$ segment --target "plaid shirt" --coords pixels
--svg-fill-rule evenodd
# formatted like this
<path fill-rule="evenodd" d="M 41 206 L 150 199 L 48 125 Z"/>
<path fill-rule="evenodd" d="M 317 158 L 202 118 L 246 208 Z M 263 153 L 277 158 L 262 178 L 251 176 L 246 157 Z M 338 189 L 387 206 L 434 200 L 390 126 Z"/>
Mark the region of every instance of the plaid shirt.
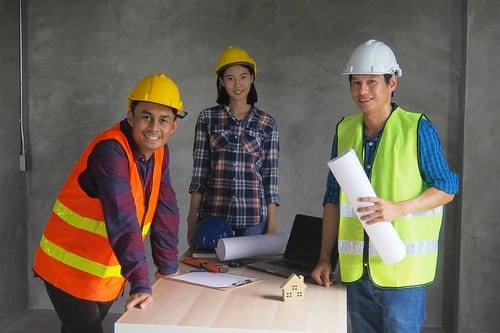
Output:
<path fill-rule="evenodd" d="M 278 178 L 279 144 L 277 125 L 273 117 L 253 106 L 249 115 L 245 120 L 239 120 L 232 114 L 227 106 L 219 105 L 205 110 L 200 113 L 196 124 L 193 151 L 193 174 L 189 192 L 198 192 L 203 194 L 201 205 L 199 211 L 199 218 L 214 216 L 223 218 L 235 229 L 245 228 L 267 220 L 267 205 L 274 203 L 279 205 Z"/>

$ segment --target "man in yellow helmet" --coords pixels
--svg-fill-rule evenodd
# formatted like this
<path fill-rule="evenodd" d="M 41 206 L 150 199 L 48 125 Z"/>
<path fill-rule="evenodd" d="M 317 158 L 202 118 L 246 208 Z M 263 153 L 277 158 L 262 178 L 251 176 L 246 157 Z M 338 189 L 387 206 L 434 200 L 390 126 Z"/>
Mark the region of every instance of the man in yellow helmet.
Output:
<path fill-rule="evenodd" d="M 343 191 L 330 172 L 324 199 L 322 247 L 319 261 L 311 276 L 319 285 L 330 286 L 330 253 L 337 237 L 341 280 L 347 284 L 347 304 L 353 333 L 407 333 L 420 332 L 424 321 L 425 309 L 425 286 L 433 281 L 435 276 L 439 233 L 444 205 L 452 200 L 458 191 L 458 176 L 450 170 L 444 158 L 437 130 L 424 114 L 406 111 L 391 100 L 402 72 L 391 49 L 381 41 L 369 40 L 355 49 L 345 67 L 343 74 L 349 76 L 352 99 L 361 112 L 344 118 L 339 122 L 333 142 L 331 159 L 348 149 L 354 149 L 362 164 L 378 197 L 364 197 L 357 200 L 372 204 L 358 209 L 362 222 L 358 220 Z M 377 252 L 361 224 L 369 225 L 390 220 L 406 247 L 406 257 L 395 264 L 385 264 Z"/>
<path fill-rule="evenodd" d="M 164 74 L 148 75 L 140 81 L 128 97 L 128 111 L 125 119 L 98 135 L 89 145 L 79 159 L 58 196 L 36 253 L 33 268 L 35 275 L 44 281 L 48 294 L 62 323 L 61 332 L 103 333 L 102 322 L 112 304 L 124 289 L 126 282 L 130 282 L 130 295 L 126 302 L 126 308 L 143 308 L 152 302 L 152 293 L 144 247 L 144 241 L 149 229 L 153 259 L 157 268 L 156 279 L 177 273 L 179 213 L 175 193 L 170 180 L 168 139 L 177 129 L 178 119 L 185 116 L 177 85 Z"/>

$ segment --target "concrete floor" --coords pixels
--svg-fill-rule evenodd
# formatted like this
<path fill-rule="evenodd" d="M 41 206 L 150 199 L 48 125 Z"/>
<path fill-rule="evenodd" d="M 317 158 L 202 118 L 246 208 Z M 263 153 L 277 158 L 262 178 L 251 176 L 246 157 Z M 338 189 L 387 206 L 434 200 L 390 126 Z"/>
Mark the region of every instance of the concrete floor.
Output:
<path fill-rule="evenodd" d="M 28 310 L 17 318 L 12 320 L 11 323 L 1 329 L 1 333 L 30 333 L 34 332 L 41 333 L 56 333 L 60 332 L 60 325 L 57 316 L 53 310 Z M 108 313 L 108 314 L 104 322 L 104 333 L 114 333 L 114 322 L 119 318 L 121 314 L 115 313 Z M 446 333 L 444 330 L 437 328 L 424 328 L 422 333 Z"/>
<path fill-rule="evenodd" d="M 55 312 L 51 310 L 28 310 L 14 319 L 10 323 L 0 329 L 1 332 L 6 333 L 56 333 L 60 332 L 60 324 Z M 114 333 L 114 322 L 119 318 L 120 314 L 116 313 L 108 313 L 108 314 L 104 322 L 104 333 Z"/>

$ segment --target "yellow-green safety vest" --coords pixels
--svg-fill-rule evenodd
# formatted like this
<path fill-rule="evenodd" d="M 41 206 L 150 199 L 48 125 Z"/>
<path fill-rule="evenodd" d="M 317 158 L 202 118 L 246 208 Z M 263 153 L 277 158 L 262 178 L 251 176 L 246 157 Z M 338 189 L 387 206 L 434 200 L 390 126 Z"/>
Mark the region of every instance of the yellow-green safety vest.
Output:
<path fill-rule="evenodd" d="M 418 125 L 421 118 L 426 116 L 419 113 L 409 112 L 398 106 L 387 120 L 377 147 L 371 171 L 370 181 L 378 197 L 396 202 L 414 198 L 426 190 L 427 186 L 421 176 L 418 159 Z M 431 210 L 401 217 L 391 221 L 406 247 L 406 257 L 400 262 L 388 265 L 384 263 L 374 248 L 372 242 L 368 242 L 368 271 L 373 282 L 380 287 L 404 287 L 428 284 L 434 280 L 437 262 L 439 230 L 441 226 L 443 206 Z M 362 278 L 363 268 L 364 230 L 342 190 L 340 196 L 340 220 L 338 236 L 339 258 L 342 282 L 354 282 Z M 348 149 L 353 148 L 362 164 L 364 157 L 363 113 L 343 118 L 337 127 L 338 149 L 339 154 Z"/>

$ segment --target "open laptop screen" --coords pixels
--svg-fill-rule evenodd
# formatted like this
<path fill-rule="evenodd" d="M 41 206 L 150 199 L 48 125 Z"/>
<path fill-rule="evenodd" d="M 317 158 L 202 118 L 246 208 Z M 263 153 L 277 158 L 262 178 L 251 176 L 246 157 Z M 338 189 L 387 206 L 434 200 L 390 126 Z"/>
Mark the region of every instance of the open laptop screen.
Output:
<path fill-rule="evenodd" d="M 297 214 L 291 230 L 284 255 L 284 258 L 291 261 L 298 262 L 312 266 L 314 266 L 318 263 L 321 248 L 322 218 L 300 214 Z M 337 262 L 337 247 L 335 246 L 332 255 L 332 267 L 334 270 Z"/>

